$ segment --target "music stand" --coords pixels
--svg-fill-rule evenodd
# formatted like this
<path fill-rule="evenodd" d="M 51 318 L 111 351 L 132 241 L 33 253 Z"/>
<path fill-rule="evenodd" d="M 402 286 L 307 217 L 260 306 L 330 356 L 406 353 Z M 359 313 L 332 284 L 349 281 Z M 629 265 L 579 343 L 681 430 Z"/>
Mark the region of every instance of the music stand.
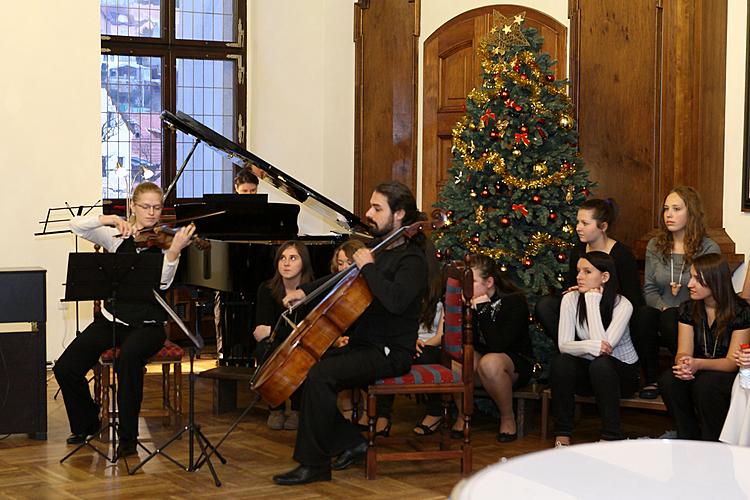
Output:
<path fill-rule="evenodd" d="M 194 371 L 194 360 L 197 354 L 204 346 L 203 338 L 199 333 L 199 327 L 201 320 L 199 312 L 196 318 L 196 335 L 189 331 L 181 319 L 155 291 L 154 297 L 190 340 L 189 353 L 190 366 L 189 377 L 189 401 L 188 424 L 171 437 L 162 445 L 158 447 L 132 469 L 128 471 L 131 476 L 158 454 L 160 454 L 187 472 L 195 472 L 203 463 L 207 464 L 217 487 L 222 486 L 210 459 L 210 454 L 216 454 L 222 463 L 227 463 L 224 458 L 201 431 L 199 425 L 195 423 L 195 403 L 194 405 L 196 375 Z M 189 435 L 188 448 L 188 464 L 184 465 L 166 453 L 165 449 L 182 436 L 186 431 Z M 198 444 L 201 450 L 201 455 L 196 459 L 194 452 L 194 439 Z M 205 456 L 205 460 L 199 460 Z"/>
<path fill-rule="evenodd" d="M 118 372 L 116 350 L 116 326 L 117 322 L 116 305 L 118 300 L 151 300 L 154 289 L 160 285 L 163 254 L 147 252 L 129 254 L 87 252 L 69 254 L 65 296 L 64 301 L 109 300 L 108 310 L 112 315 L 112 351 L 113 361 L 112 406 L 109 422 L 97 435 L 101 435 L 105 430 L 112 429 L 112 441 L 113 453 L 111 458 L 89 442 L 96 436 L 90 437 L 60 460 L 61 463 L 87 445 L 104 458 L 113 463 L 119 458 L 116 453 L 118 425 L 116 421 Z"/>

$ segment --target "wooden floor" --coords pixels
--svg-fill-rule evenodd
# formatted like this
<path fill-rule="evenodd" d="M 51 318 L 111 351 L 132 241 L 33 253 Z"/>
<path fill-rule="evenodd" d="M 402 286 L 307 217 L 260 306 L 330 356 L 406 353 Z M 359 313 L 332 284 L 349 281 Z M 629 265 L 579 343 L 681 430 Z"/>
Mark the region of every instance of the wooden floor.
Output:
<path fill-rule="evenodd" d="M 149 498 L 201 498 L 219 495 L 231 498 L 278 498 L 284 495 L 295 498 L 446 498 L 460 478 L 458 461 L 385 463 L 379 469 L 378 480 L 367 481 L 362 465 L 334 473 L 332 481 L 293 487 L 280 487 L 273 484 L 271 476 L 288 470 L 296 465 L 291 458 L 295 435 L 293 431 L 269 431 L 264 424 L 268 412 L 262 408 L 252 410 L 221 448 L 228 464 L 215 463 L 222 486 L 217 489 L 207 468 L 188 473 L 160 456 L 152 460 L 133 476 L 128 476 L 125 460 L 113 465 L 91 451 L 83 450 L 61 465 L 58 461 L 72 448 L 64 443 L 69 429 L 62 398 L 52 399 L 57 387 L 52 374 L 48 371 L 48 441 L 34 441 L 23 435 L 0 436 L 0 498 L 105 498 L 114 497 Z M 511 444 L 500 444 L 495 441 L 496 423 L 487 417 L 478 414 L 472 436 L 475 471 L 503 459 L 552 447 L 552 440 L 541 441 L 539 431 L 539 407 L 530 403 L 527 436 Z M 196 386 L 197 419 L 208 438 L 216 444 L 240 411 L 215 417 L 211 415 L 211 387 L 209 381 L 198 379 Z M 385 446 L 421 445 L 424 438 L 409 437 L 414 424 L 421 416 L 422 408 L 411 399 L 397 398 L 391 438 L 379 440 Z M 656 437 L 672 425 L 665 415 L 634 410 L 623 413 L 623 430 L 629 437 L 648 436 Z M 177 428 L 163 427 L 160 418 L 141 419 L 140 432 L 145 445 L 152 449 L 176 432 Z M 598 418 L 586 404 L 575 431 L 574 442 L 598 440 Z M 146 378 L 144 406 L 158 404 L 161 392 L 160 376 L 150 373 Z M 167 451 L 179 461 L 186 461 L 188 438 L 175 442 Z M 197 361 L 197 371 L 215 367 L 215 360 L 206 359 Z M 241 404 L 249 402 L 251 394 L 248 388 L 244 387 L 239 391 Z M 188 376 L 184 376 L 186 397 Z M 147 455 L 140 449 L 140 459 Z M 138 461 L 130 459 L 131 468 Z M 183 374 L 189 366 L 183 363 Z"/>

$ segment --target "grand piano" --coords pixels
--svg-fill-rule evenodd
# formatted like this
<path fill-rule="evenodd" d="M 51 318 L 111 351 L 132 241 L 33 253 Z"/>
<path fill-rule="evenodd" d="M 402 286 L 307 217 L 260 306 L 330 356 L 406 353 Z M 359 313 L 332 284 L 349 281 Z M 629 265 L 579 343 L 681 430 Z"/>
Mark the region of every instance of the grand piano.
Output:
<path fill-rule="evenodd" d="M 191 246 L 183 255 L 176 283 L 217 291 L 215 305 L 217 352 L 220 365 L 243 366 L 248 364 L 255 343 L 251 334 L 254 321 L 254 303 L 259 284 L 274 274 L 273 256 L 279 244 L 291 239 L 303 240 L 310 251 L 315 275 L 319 277 L 330 272 L 329 262 L 336 246 L 354 234 L 367 229 L 359 217 L 186 114 L 164 111 L 161 116 L 165 124 L 190 136 L 198 143 L 202 142 L 240 166 L 254 165 L 264 172 L 259 190 L 268 191 L 266 195 L 244 195 L 228 194 L 206 195 L 200 202 L 175 204 L 175 214 L 178 221 L 224 211 L 219 215 L 196 219 L 197 234 L 211 241 L 210 250 L 201 251 Z M 307 220 L 302 223 L 327 228 L 326 234 L 312 235 L 300 230 L 301 206 Z M 268 195 L 275 197 L 291 197 L 291 203 L 268 203 Z"/>

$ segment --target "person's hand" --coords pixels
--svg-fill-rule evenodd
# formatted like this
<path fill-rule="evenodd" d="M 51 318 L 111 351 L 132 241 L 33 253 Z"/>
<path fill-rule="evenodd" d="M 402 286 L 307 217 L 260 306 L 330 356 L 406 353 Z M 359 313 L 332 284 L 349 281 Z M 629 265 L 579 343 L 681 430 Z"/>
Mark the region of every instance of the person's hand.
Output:
<path fill-rule="evenodd" d="M 340 348 L 346 346 L 349 342 L 349 336 L 340 336 L 334 341 L 333 346 L 337 348 Z"/>
<path fill-rule="evenodd" d="M 110 226 L 116 228 L 121 238 L 125 239 L 133 235 L 136 231 L 134 225 L 129 223 L 124 219 L 118 216 L 114 215 L 103 215 L 99 217 L 99 222 L 103 225 Z"/>
<path fill-rule="evenodd" d="M 684 356 L 679 359 L 677 364 L 672 367 L 675 378 L 682 380 L 693 380 L 695 371 L 697 371 L 694 362 L 694 358 L 691 356 Z"/>
<path fill-rule="evenodd" d="M 599 286 L 600 287 L 589 288 L 585 290 L 586 291 L 581 293 L 584 293 L 593 292 L 601 294 L 603 294 L 603 287 Z"/>
<path fill-rule="evenodd" d="M 577 285 L 575 285 L 570 287 L 562 293 L 564 294 L 575 291 L 579 291 L 580 292 L 579 286 Z M 582 291 L 581 293 L 583 293 Z"/>
<path fill-rule="evenodd" d="M 735 351 L 734 356 L 735 363 L 740 367 L 750 367 L 750 347 L 744 347 L 746 348 L 741 347 Z"/>
<path fill-rule="evenodd" d="M 416 342 L 416 353 L 414 357 L 415 359 L 421 356 L 422 352 L 423 352 L 423 348 L 425 344 L 422 340 L 418 338 Z"/>
<path fill-rule="evenodd" d="M 258 325 L 253 332 L 253 336 L 258 342 L 270 336 L 271 330 L 271 325 Z"/>
<path fill-rule="evenodd" d="M 472 297 L 471 301 L 471 305 L 475 310 L 478 305 L 483 303 L 490 302 L 490 297 L 486 294 L 481 295 L 476 297 Z"/>
<path fill-rule="evenodd" d="M 360 248 L 353 254 L 352 259 L 359 269 L 361 269 L 366 265 L 370 263 L 374 263 L 374 258 L 370 249 L 366 248 Z"/>
<path fill-rule="evenodd" d="M 192 223 L 179 229 L 175 233 L 171 244 L 169 250 L 178 253 L 183 249 L 190 245 L 192 237 L 196 229 L 195 225 Z"/>
<path fill-rule="evenodd" d="M 604 356 L 608 356 L 612 354 L 613 350 L 613 349 L 610 343 L 606 341 L 602 340 L 601 342 L 600 355 Z"/>
<path fill-rule="evenodd" d="M 305 292 L 301 289 L 297 289 L 291 292 L 290 292 L 282 299 L 282 303 L 285 308 L 289 308 L 302 301 L 306 296 Z"/>

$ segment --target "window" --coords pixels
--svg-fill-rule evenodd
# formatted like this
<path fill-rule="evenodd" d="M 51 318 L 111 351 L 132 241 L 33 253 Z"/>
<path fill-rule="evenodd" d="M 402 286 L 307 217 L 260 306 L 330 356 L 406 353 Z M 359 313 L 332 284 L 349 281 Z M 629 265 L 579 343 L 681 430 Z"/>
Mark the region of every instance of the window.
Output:
<path fill-rule="evenodd" d="M 246 51 L 245 46 L 246 2 L 239 0 L 100 0 L 102 53 L 101 58 L 101 102 L 102 192 L 104 198 L 123 198 L 138 183 L 147 178 L 166 187 L 170 185 L 193 145 L 193 138 L 180 133 L 163 133 L 160 116 L 163 109 L 186 113 L 233 141 L 243 144 L 246 101 L 245 70 Z M 205 193 L 232 193 L 233 164 L 200 143 L 179 179 L 169 200 L 201 198 Z"/>

